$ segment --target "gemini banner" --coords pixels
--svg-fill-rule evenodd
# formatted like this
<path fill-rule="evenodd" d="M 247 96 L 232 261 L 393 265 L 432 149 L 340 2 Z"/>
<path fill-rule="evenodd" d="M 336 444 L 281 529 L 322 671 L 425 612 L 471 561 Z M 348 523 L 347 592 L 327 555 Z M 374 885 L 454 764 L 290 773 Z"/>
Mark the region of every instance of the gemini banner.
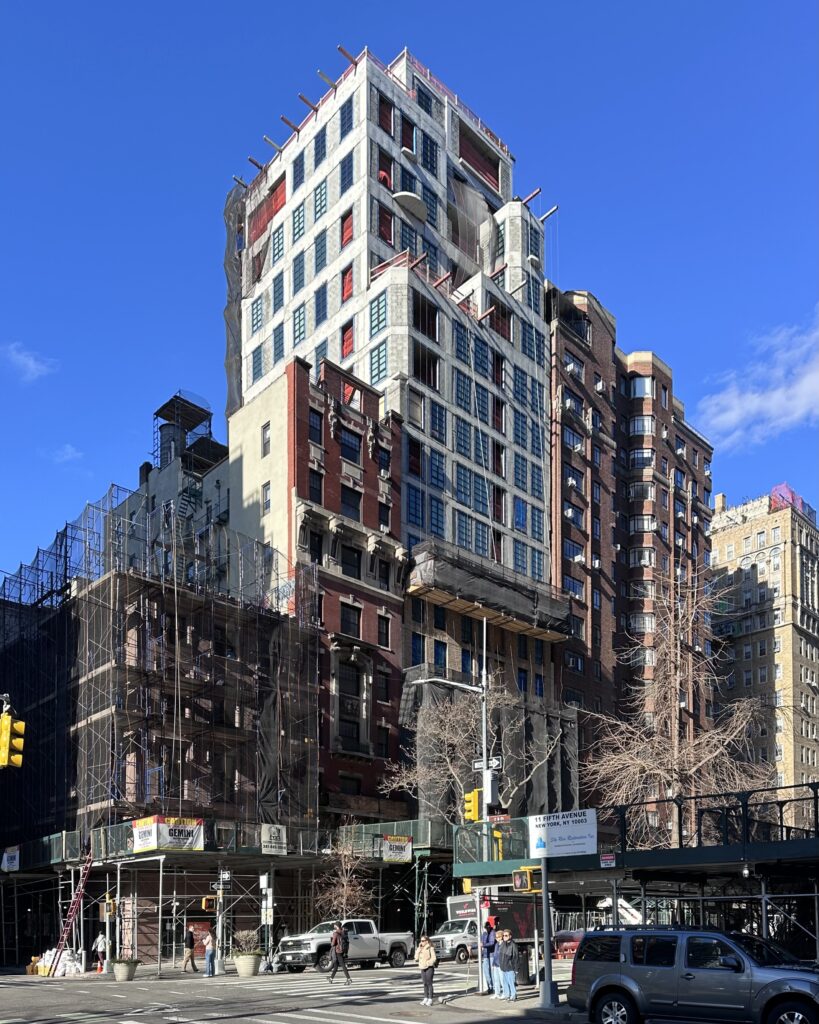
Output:
<path fill-rule="evenodd" d="M 165 817 L 160 815 L 132 821 L 134 843 L 133 848 L 135 853 L 159 850 L 175 850 L 204 851 L 204 826 L 203 819 Z"/>

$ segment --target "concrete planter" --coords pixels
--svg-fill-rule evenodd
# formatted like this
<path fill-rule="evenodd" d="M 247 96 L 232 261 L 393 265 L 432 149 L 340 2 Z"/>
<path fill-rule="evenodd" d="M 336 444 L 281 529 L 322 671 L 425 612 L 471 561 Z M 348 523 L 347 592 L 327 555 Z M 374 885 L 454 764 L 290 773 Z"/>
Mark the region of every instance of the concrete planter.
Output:
<path fill-rule="evenodd" d="M 244 978 L 256 976 L 259 972 L 262 958 L 259 954 L 234 954 L 233 959 L 239 976 Z"/>
<path fill-rule="evenodd" d="M 116 982 L 132 981 L 135 977 L 137 965 L 136 960 L 131 962 L 113 962 L 113 968 L 114 974 Z"/>

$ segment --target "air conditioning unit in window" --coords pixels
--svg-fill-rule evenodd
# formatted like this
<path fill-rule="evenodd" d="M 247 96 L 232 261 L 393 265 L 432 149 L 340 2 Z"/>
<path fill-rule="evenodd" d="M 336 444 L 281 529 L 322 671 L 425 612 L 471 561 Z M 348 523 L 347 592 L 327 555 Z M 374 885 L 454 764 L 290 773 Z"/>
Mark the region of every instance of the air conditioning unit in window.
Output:
<path fill-rule="evenodd" d="M 581 553 L 573 557 L 572 561 L 577 564 L 585 564 L 586 560 L 585 556 Z"/>
<path fill-rule="evenodd" d="M 614 544 L 612 549 L 616 552 L 620 552 L 621 548 L 621 544 Z"/>
<path fill-rule="evenodd" d="M 639 563 L 640 566 L 646 568 L 651 567 L 651 563 L 650 559 L 641 559 Z"/>
<path fill-rule="evenodd" d="M 579 442 L 572 446 L 572 450 L 577 453 L 583 452 L 584 446 L 582 442 Z"/>
<path fill-rule="evenodd" d="M 601 569 L 601 557 L 596 555 L 592 557 L 592 567 L 596 569 Z"/>
<path fill-rule="evenodd" d="M 379 474 L 382 479 L 389 479 L 390 475 L 390 470 L 386 468 L 379 469 Z"/>
<path fill-rule="evenodd" d="M 679 519 L 683 520 L 685 517 L 685 512 L 681 510 L 680 510 L 676 512 L 676 518 Z"/>
<path fill-rule="evenodd" d="M 676 547 L 682 547 L 683 545 L 683 539 L 679 537 L 675 538 Z"/>
<path fill-rule="evenodd" d="M 601 394 L 605 393 L 606 389 L 605 381 L 601 380 L 595 383 L 595 391 Z"/>
<path fill-rule="evenodd" d="M 569 397 L 564 399 L 564 407 L 568 409 L 573 409 L 573 399 Z"/>
<path fill-rule="evenodd" d="M 663 439 L 667 439 L 669 434 L 667 426 L 663 426 L 661 431 L 662 437 Z"/>
<path fill-rule="evenodd" d="M 703 650 L 701 645 L 697 643 L 697 644 L 694 645 L 694 651 L 697 653 L 702 653 L 702 649 Z"/>
<path fill-rule="evenodd" d="M 389 525 L 385 524 L 380 524 L 379 529 L 381 533 L 385 534 L 389 533 L 390 528 Z"/>
<path fill-rule="evenodd" d="M 564 515 L 567 519 L 572 520 L 574 516 L 574 512 L 570 509 L 566 509 L 565 511 L 564 509 Z"/>
<path fill-rule="evenodd" d="M 566 483 L 569 488 L 577 488 L 578 484 L 576 478 L 572 477 L 567 477 Z"/>
<path fill-rule="evenodd" d="M 692 523 L 693 525 L 697 525 L 699 520 L 699 518 L 697 514 L 693 514 L 692 517 Z"/>

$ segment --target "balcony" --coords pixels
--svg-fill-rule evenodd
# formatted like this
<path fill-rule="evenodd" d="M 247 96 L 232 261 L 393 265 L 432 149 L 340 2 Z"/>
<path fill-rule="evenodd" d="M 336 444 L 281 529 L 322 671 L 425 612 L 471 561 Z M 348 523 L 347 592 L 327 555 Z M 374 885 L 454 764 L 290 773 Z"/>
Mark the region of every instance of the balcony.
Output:
<path fill-rule="evenodd" d="M 414 563 L 409 576 L 407 591 L 410 596 L 425 597 L 433 603 L 446 606 L 459 614 L 483 618 L 497 627 L 551 641 L 564 640 L 569 633 L 569 600 L 566 594 L 554 587 L 528 579 L 487 559 L 465 552 L 451 544 L 439 541 L 427 541 L 414 548 Z"/>

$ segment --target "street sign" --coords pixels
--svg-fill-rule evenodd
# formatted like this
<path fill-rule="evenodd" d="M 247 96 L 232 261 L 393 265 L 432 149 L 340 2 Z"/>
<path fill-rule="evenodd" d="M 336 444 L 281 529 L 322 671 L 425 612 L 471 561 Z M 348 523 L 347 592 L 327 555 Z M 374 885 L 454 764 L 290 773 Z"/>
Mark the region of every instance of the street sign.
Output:
<path fill-rule="evenodd" d="M 613 853 L 600 853 L 600 867 L 606 869 L 616 868 L 616 855 Z"/>
<path fill-rule="evenodd" d="M 487 760 L 486 768 L 491 771 L 498 771 L 502 770 L 503 764 L 503 760 L 501 756 L 490 756 Z M 486 771 L 483 759 L 475 759 L 472 763 L 473 771 Z"/>
<path fill-rule="evenodd" d="M 597 853 L 597 829 L 596 812 L 592 809 L 583 809 L 529 817 L 529 855 L 534 858 L 547 858 L 592 854 Z"/>
<path fill-rule="evenodd" d="M 220 880 L 224 882 L 230 882 L 232 877 L 230 870 L 224 869 L 220 871 Z"/>
<path fill-rule="evenodd" d="M 232 888 L 230 880 L 227 882 L 222 881 L 218 882 L 214 882 L 210 883 L 210 889 L 215 892 L 221 893 L 230 892 Z"/>

